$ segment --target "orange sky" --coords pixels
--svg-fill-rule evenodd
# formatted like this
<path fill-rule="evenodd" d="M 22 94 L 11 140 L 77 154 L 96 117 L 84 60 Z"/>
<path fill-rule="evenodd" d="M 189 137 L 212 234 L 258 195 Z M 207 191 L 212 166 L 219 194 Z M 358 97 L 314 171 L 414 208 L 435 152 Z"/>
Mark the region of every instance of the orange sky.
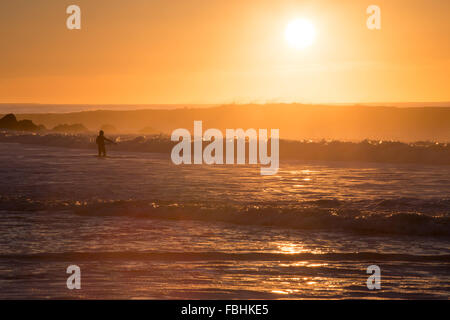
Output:
<path fill-rule="evenodd" d="M 361 102 L 450 101 L 450 18 L 450 1 L 430 0 L 296 0 L 87 0 L 1 0 L 0 8 L 0 102 L 73 103 L 212 103 L 247 102 Z M 317 37 L 313 46 L 300 50 L 290 48 L 285 41 L 284 32 L 287 24 L 295 18 L 308 18 L 317 29 Z M 82 31 L 66 30 L 66 6 L 77 3 L 82 9 Z M 382 30 L 371 31 L 366 28 L 366 7 L 372 4 L 380 5 L 382 15 Z"/>

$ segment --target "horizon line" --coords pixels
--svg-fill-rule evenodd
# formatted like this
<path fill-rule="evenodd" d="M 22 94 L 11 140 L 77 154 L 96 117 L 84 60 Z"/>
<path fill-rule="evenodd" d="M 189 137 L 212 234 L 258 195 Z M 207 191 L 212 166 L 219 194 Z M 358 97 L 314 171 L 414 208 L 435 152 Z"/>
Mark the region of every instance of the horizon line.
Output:
<path fill-rule="evenodd" d="M 254 104 L 258 105 L 273 104 L 292 104 L 315 105 L 378 105 L 380 106 L 392 104 L 439 104 L 450 103 L 450 98 L 449 100 L 433 101 L 401 101 L 367 102 L 291 102 L 287 102 L 283 101 L 277 102 L 238 102 L 210 103 L 53 103 L 31 102 L 0 102 L 0 105 L 24 105 L 37 106 L 41 105 L 54 106 L 104 106 L 180 106 L 210 106 L 233 105 L 245 105 Z"/>

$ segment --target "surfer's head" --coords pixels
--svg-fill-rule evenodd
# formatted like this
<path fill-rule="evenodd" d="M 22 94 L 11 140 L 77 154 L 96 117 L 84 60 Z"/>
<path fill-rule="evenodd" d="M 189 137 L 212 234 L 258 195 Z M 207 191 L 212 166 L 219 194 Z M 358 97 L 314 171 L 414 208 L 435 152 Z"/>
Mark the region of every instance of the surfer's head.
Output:
<path fill-rule="evenodd" d="M 104 131 L 102 130 L 100 130 L 99 133 L 100 136 L 103 136 L 104 135 Z"/>

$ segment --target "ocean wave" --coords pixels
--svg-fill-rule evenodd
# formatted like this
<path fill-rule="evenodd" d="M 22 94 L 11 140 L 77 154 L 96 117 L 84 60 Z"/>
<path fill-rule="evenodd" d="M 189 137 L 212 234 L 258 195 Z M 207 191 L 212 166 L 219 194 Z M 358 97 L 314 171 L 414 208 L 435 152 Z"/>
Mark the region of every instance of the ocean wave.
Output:
<path fill-rule="evenodd" d="M 104 201 L 100 200 L 92 201 L 39 201 L 35 200 L 0 197 L 0 207 L 4 213 L 43 211 L 67 211 L 81 216 L 112 217 L 120 216 L 141 219 L 190 220 L 273 227 L 286 228 L 302 230 L 328 230 L 369 235 L 401 235 L 450 237 L 450 199 L 411 199 L 407 203 L 405 198 L 385 200 L 350 201 L 326 200 L 308 201 L 282 204 L 276 203 L 256 203 L 245 205 L 232 205 L 221 203 L 176 203 L 168 201 L 114 200 Z"/>
<path fill-rule="evenodd" d="M 211 207 L 199 204 L 161 204 L 153 203 L 149 204 L 132 201 L 115 201 L 108 203 L 84 204 L 75 209 L 76 214 L 85 215 L 105 216 L 112 215 L 124 215 L 142 218 L 209 221 L 230 223 L 242 225 L 254 225 L 309 230 L 330 230 L 364 234 L 386 234 L 440 236 L 450 237 L 450 219 L 448 215 L 450 211 L 446 211 L 444 215 L 429 215 L 418 212 L 381 211 L 358 209 L 354 207 L 342 205 L 338 207 L 334 206 L 324 208 L 322 201 L 319 206 L 306 205 L 284 206 L 262 204 L 238 207 L 228 206 L 219 206 Z"/>
<path fill-rule="evenodd" d="M 387 261 L 392 262 L 396 261 L 417 262 L 439 262 L 450 263 L 450 255 L 422 255 L 400 254 L 390 254 L 370 252 L 348 253 L 325 253 L 321 254 L 311 253 L 287 254 L 256 252 L 242 253 L 210 252 L 148 252 L 126 251 L 112 251 L 110 252 L 75 252 L 53 253 L 17 254 L 0 254 L 0 260 L 49 261 L 58 261 L 62 262 L 69 261 L 94 261 L 99 260 L 104 261 L 108 260 L 167 261 L 358 261 L 370 261 L 374 262 L 379 261 Z"/>
<path fill-rule="evenodd" d="M 302 141 L 280 140 L 280 159 L 287 159 L 331 161 L 391 162 L 396 163 L 412 163 L 450 165 L 450 143 L 426 142 L 405 143 L 396 141 L 378 141 L 366 140 L 358 142 L 332 141 Z M 95 149 L 95 136 L 80 134 L 59 134 L 55 133 L 45 134 L 7 131 L 3 130 L 0 134 L 0 142 L 28 144 L 56 147 L 87 149 Z M 119 151 L 148 152 L 169 154 L 176 143 L 170 140 L 170 136 L 161 134 L 159 135 L 141 136 L 133 135 L 111 136 L 119 144 L 109 146 L 110 150 Z"/>

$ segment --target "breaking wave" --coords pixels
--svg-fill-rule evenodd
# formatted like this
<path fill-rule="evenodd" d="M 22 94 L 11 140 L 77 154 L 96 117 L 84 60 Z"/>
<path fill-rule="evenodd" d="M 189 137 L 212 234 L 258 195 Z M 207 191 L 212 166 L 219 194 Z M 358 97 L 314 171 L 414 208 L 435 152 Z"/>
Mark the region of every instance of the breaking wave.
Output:
<path fill-rule="evenodd" d="M 450 199 L 431 199 L 427 200 L 403 198 L 384 200 L 350 201 L 326 200 L 307 201 L 289 204 L 265 203 L 242 205 L 191 203 L 177 203 L 166 201 L 155 201 L 121 200 L 72 202 L 68 201 L 45 201 L 0 197 L 0 213 L 7 214 L 20 212 L 57 211 L 69 212 L 83 216 L 110 217 L 120 216 L 139 219 L 191 220 L 227 223 L 241 225 L 249 225 L 275 227 L 305 230 L 327 230 L 369 235 L 400 235 L 450 237 Z"/>
<path fill-rule="evenodd" d="M 450 165 L 450 143 L 424 142 L 407 143 L 392 141 L 378 141 L 366 140 L 359 142 L 329 141 L 300 141 L 280 140 L 280 159 L 350 161 L 389 162 L 400 163 L 418 163 L 429 164 Z M 0 131 L 0 142 L 31 144 L 58 147 L 88 149 L 95 149 L 95 137 L 81 134 L 58 134 L 54 133 L 48 134 L 28 133 L 8 131 Z M 160 134 L 160 135 L 143 136 L 129 135 L 114 137 L 118 144 L 109 146 L 110 150 L 121 151 L 146 152 L 164 153 L 169 154 L 176 142 L 171 141 L 169 136 Z"/>

